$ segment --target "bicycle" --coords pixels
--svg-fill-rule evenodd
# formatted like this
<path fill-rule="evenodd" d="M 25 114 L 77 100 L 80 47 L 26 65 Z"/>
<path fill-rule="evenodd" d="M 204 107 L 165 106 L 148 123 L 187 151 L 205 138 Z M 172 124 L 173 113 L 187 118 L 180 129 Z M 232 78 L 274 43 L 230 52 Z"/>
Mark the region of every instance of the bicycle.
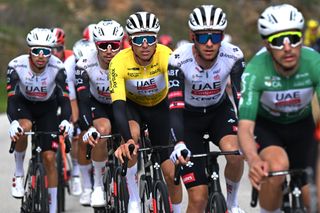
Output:
<path fill-rule="evenodd" d="M 206 157 L 206 172 L 208 180 L 208 201 L 206 209 L 206 212 L 215 213 L 223 213 L 228 211 L 227 207 L 226 200 L 222 192 L 220 183 L 219 172 L 219 165 L 217 159 L 219 156 L 234 155 L 242 155 L 239 150 L 233 151 L 211 151 L 207 153 L 199 154 L 194 154 L 190 156 L 190 161 L 185 165 L 191 168 L 193 164 L 191 160 L 194 158 L 201 158 Z M 175 174 L 174 181 L 176 185 L 179 184 L 182 167 L 181 165 L 177 165 L 175 169 Z M 204 137 L 204 143 L 207 144 L 209 151 L 209 138 Z M 188 157 L 187 156 L 187 151 L 183 150 L 181 153 L 184 158 Z"/>
<path fill-rule="evenodd" d="M 160 164 L 160 156 L 159 152 L 164 149 L 172 148 L 174 145 L 162 146 L 151 146 L 150 140 L 147 136 L 147 126 L 143 125 L 141 129 L 140 146 L 138 152 L 139 188 L 139 193 L 141 201 L 141 212 L 146 212 L 151 209 L 153 212 L 166 213 L 172 212 L 172 205 L 169 196 L 168 190 L 161 171 Z M 150 201 L 152 197 L 152 206 L 151 208 Z"/>
<path fill-rule="evenodd" d="M 65 139 L 62 135 L 59 135 L 59 147 L 56 154 L 57 168 L 58 176 L 57 197 L 57 209 L 58 213 L 63 212 L 65 211 L 66 197 L 65 189 L 67 189 L 68 193 L 69 195 L 70 193 L 69 182 L 71 174 L 72 164 L 70 157 L 70 156 L 66 155 L 70 152 L 71 148 L 71 144 L 68 138 Z"/>
<path fill-rule="evenodd" d="M 273 171 L 268 173 L 268 178 L 279 176 L 285 176 L 285 180 L 282 187 L 282 203 L 281 210 L 285 213 L 306 213 L 307 211 L 303 203 L 301 191 L 301 183 L 300 183 L 302 175 L 307 175 L 307 180 L 311 185 L 310 189 L 311 197 L 310 213 L 316 213 L 317 206 L 316 208 L 317 201 L 311 199 L 316 199 L 317 195 L 316 194 L 315 186 L 312 185 L 313 183 L 312 175 L 313 177 L 313 172 L 311 168 L 305 169 L 294 169 L 278 171 Z M 250 203 L 251 207 L 256 207 L 258 198 L 258 190 L 252 187 L 251 201 Z M 290 177 L 288 180 L 288 176 Z"/>
<path fill-rule="evenodd" d="M 108 138 L 107 144 L 108 152 L 108 160 L 105 167 L 105 172 L 103 176 L 103 181 L 106 198 L 106 206 L 100 207 L 94 207 L 94 212 L 97 213 L 112 212 L 119 213 L 128 212 L 129 193 L 127 187 L 126 175 L 127 169 L 128 159 L 126 158 L 123 160 L 125 161 L 122 165 L 115 156 L 114 153 L 116 149 L 120 144 L 121 140 L 121 136 L 118 134 L 114 134 L 110 135 L 101 135 L 100 138 Z M 87 149 L 86 156 L 87 159 L 91 159 L 91 154 L 92 146 L 87 145 Z M 132 154 L 134 146 L 130 144 L 129 149 Z M 94 139 L 98 135 L 93 135 Z"/>
<path fill-rule="evenodd" d="M 34 130 L 36 131 L 25 132 L 24 135 L 31 136 L 31 141 L 32 145 L 31 152 L 31 157 L 29 161 L 28 167 L 24 184 L 25 193 L 21 201 L 21 205 L 20 212 L 23 213 L 45 213 L 49 212 L 49 204 L 48 187 L 47 183 L 48 183 L 47 177 L 42 159 L 41 152 L 42 150 L 40 144 L 40 140 L 39 135 L 57 135 L 59 132 L 52 132 L 38 131 Z M 11 142 L 9 153 L 13 153 L 15 149 L 16 142 Z"/>

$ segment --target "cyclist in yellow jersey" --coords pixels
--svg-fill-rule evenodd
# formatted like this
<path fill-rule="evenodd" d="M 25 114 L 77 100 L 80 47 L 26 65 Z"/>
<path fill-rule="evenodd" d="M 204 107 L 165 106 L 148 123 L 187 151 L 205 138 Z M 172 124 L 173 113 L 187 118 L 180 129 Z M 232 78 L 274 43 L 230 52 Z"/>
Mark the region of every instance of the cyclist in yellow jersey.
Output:
<path fill-rule="evenodd" d="M 130 197 L 129 202 L 129 212 L 140 212 L 140 201 L 138 187 L 135 176 L 137 172 L 137 145 L 131 158 L 128 148 L 128 144 L 137 144 L 139 136 L 141 123 L 147 123 L 152 145 L 168 145 L 169 141 L 169 115 L 168 106 L 166 98 L 168 90 L 168 76 L 167 72 L 168 64 L 168 60 L 171 50 L 167 47 L 157 43 L 157 37 L 160 27 L 158 19 L 154 14 L 147 12 L 138 12 L 131 15 L 127 20 L 126 29 L 129 36 L 129 40 L 131 47 L 123 50 L 114 57 L 110 63 L 109 70 L 110 90 L 113 106 L 114 118 L 118 128 L 126 143 L 122 144 L 115 152 L 116 157 L 123 161 L 123 156 L 129 158 L 127 177 Z M 173 212 L 180 212 L 182 196 L 181 185 L 177 186 L 173 185 L 174 165 L 169 159 L 169 151 L 164 151 L 160 153 L 161 161 L 161 167 L 168 185 L 169 195 L 173 204 Z"/>
<path fill-rule="evenodd" d="M 314 20 L 315 19 L 310 19 L 307 23 L 307 27 L 304 33 L 304 45 L 308 46 L 313 48 L 316 44 L 317 40 L 320 39 L 320 29 L 318 21 Z"/>

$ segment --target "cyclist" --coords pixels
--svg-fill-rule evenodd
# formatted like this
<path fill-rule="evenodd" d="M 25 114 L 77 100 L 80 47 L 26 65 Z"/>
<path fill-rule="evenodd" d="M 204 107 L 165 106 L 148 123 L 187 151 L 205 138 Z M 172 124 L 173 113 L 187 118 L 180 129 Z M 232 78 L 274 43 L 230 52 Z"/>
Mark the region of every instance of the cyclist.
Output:
<path fill-rule="evenodd" d="M 319 99 L 320 92 L 319 87 L 320 58 L 318 53 L 302 46 L 304 19 L 302 14 L 294 6 L 287 4 L 272 6 L 265 9 L 258 20 L 258 30 L 263 40 L 266 50 L 253 57 L 247 66 L 242 76 L 242 90 L 239 106 L 239 123 L 238 136 L 240 140 L 240 144 L 249 165 L 249 179 L 253 186 L 258 189 L 261 208 L 260 212 L 281 212 L 282 184 L 285 178 L 281 177 L 266 179 L 268 172 L 281 170 L 305 168 L 309 166 L 315 169 L 315 162 L 317 151 L 317 145 L 314 136 L 315 126 L 311 111 L 311 100 L 315 90 Z M 305 204 L 309 203 L 307 189 L 306 180 L 302 179 L 302 191 Z"/>
<path fill-rule="evenodd" d="M 106 150 L 106 139 L 94 139 L 91 134 L 95 132 L 98 135 L 108 135 L 112 133 L 113 116 L 109 86 L 108 75 L 109 71 L 108 69 L 110 61 L 120 50 L 120 46 L 124 33 L 122 26 L 117 22 L 113 20 L 101 20 L 95 27 L 93 34 L 93 39 L 95 43 L 97 51 L 80 58 L 76 66 L 76 84 L 78 100 L 82 122 L 84 126 L 80 128 L 87 130 L 83 137 L 83 141 L 93 146 L 92 153 L 92 160 L 94 172 L 94 184 L 93 191 L 91 195 L 91 206 L 95 207 L 106 206 L 106 200 L 104 196 L 104 192 L 102 180 L 107 155 Z"/>
<path fill-rule="evenodd" d="M 320 29 L 318 21 L 314 20 L 315 19 L 310 19 L 307 23 L 307 27 L 304 33 L 304 45 L 308 46 L 313 48 L 317 44 L 317 40 L 320 39 Z"/>
<path fill-rule="evenodd" d="M 208 134 L 214 143 L 223 151 L 233 151 L 239 149 L 237 138 L 237 119 L 235 110 L 226 92 L 226 88 L 228 77 L 231 77 L 233 96 L 237 104 L 240 91 L 241 74 L 244 68 L 244 60 L 242 51 L 236 46 L 226 42 L 222 42 L 224 35 L 224 31 L 227 25 L 226 15 L 221 8 L 211 5 L 203 5 L 194 9 L 189 17 L 190 38 L 194 43 L 186 44 L 175 50 L 170 57 L 169 62 L 169 84 L 170 86 L 168 96 L 170 107 L 170 130 L 176 145 L 170 157 L 173 162 L 179 161 L 184 165 L 186 162 L 181 155 L 182 150 L 187 149 L 189 153 L 199 154 L 207 152 L 201 142 L 203 138 L 204 134 Z M 193 159 L 194 166 L 190 167 L 185 166 L 182 172 L 182 178 L 187 189 L 189 200 L 187 212 L 204 212 L 206 208 L 208 197 L 207 177 L 205 171 L 205 159 Z M 240 180 L 242 176 L 244 163 L 242 156 L 228 156 L 225 171 L 227 194 L 227 206 L 230 213 L 243 212 L 238 206 L 238 201 L 237 197 Z"/>
<path fill-rule="evenodd" d="M 12 141 L 16 142 L 16 146 L 14 154 L 16 166 L 12 186 L 12 196 L 16 198 L 22 198 L 24 194 L 23 180 L 24 176 L 23 163 L 27 146 L 27 137 L 23 136 L 23 132 L 31 131 L 33 122 L 37 125 L 37 131 L 56 131 L 58 127 L 64 130 L 71 135 L 72 127 L 69 121 L 71 113 L 70 101 L 69 101 L 65 70 L 62 62 L 56 57 L 52 55 L 52 48 L 55 43 L 55 38 L 50 29 L 39 28 L 35 28 L 28 33 L 26 40 L 29 47 L 29 54 L 21 55 L 9 62 L 7 75 L 8 83 L 7 82 L 8 97 L 7 114 L 11 124 L 9 130 L 9 134 Z M 55 164 L 55 154 L 58 144 L 58 139 L 57 135 L 46 135 L 41 137 L 43 161 L 48 177 L 48 188 L 49 195 L 50 213 L 55 213 L 57 204 L 57 170 Z M 61 108 L 61 115 L 62 121 L 59 126 L 57 114 L 58 102 Z"/>
<path fill-rule="evenodd" d="M 52 53 L 57 57 L 63 62 L 69 57 L 73 54 L 72 51 L 72 50 L 65 49 L 65 33 L 63 29 L 57 27 L 52 29 L 53 32 L 56 37 L 56 44 L 54 45 Z"/>
<path fill-rule="evenodd" d="M 173 49 L 174 45 L 173 47 L 173 40 L 171 36 L 167 34 L 164 34 L 160 36 L 159 39 L 159 43 L 164 45 L 170 48 L 171 49 Z"/>
<path fill-rule="evenodd" d="M 84 39 L 81 39 L 75 43 L 73 47 L 73 55 L 68 58 L 64 63 L 67 74 L 67 78 L 70 95 L 69 95 L 72 108 L 72 120 L 74 127 L 74 134 L 73 143 L 77 143 L 77 145 L 73 145 L 72 150 L 73 156 L 77 156 L 77 160 L 73 158 L 73 166 L 79 164 L 78 168 L 72 170 L 71 189 L 71 193 L 74 195 L 80 195 L 80 204 L 85 205 L 90 205 L 91 190 L 92 186 L 90 172 L 92 169 L 91 162 L 85 158 L 86 146 L 82 140 L 82 136 L 84 133 L 80 128 L 79 122 L 81 122 L 81 119 L 79 119 L 79 111 L 76 94 L 75 87 L 76 81 L 75 76 L 75 72 L 76 62 L 83 56 L 92 52 L 96 52 L 96 48 L 94 42 L 89 41 Z M 81 172 L 81 179 L 80 181 L 79 174 Z M 85 190 L 82 191 L 81 184 Z"/>
<path fill-rule="evenodd" d="M 116 150 L 115 155 L 123 163 L 123 156 L 130 158 L 128 167 L 127 178 L 130 197 L 129 202 L 129 212 L 140 212 L 140 201 L 138 187 L 136 178 L 137 170 L 136 158 L 137 156 L 137 145 L 132 158 L 128 149 L 129 144 L 137 144 L 140 132 L 141 121 L 148 124 L 149 136 L 153 145 L 168 145 L 169 137 L 169 121 L 168 106 L 166 101 L 166 97 L 168 89 L 168 81 L 167 70 L 168 60 L 171 50 L 167 47 L 157 43 L 157 35 L 160 29 L 159 19 L 152 13 L 146 11 L 134 13 L 127 18 L 126 30 L 128 34 L 131 47 L 123 50 L 112 59 L 109 70 L 110 88 L 115 120 L 118 128 L 125 142 Z M 182 190 L 181 185 L 175 186 L 173 182 L 174 172 L 174 166 L 169 159 L 169 154 L 166 150 L 160 153 L 161 157 L 161 165 L 168 187 L 172 203 L 174 212 L 180 212 L 182 196 Z"/>

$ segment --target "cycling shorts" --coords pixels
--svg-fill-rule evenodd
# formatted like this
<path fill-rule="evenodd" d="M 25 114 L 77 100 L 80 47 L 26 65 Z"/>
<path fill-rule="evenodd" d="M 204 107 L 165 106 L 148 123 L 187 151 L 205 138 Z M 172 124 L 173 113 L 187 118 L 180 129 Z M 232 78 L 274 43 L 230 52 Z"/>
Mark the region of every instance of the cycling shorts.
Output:
<path fill-rule="evenodd" d="M 139 105 L 128 99 L 127 98 L 126 104 L 127 102 L 127 111 L 128 121 L 133 120 L 137 122 L 140 126 L 147 123 L 149 136 L 152 146 L 164 146 L 169 145 L 169 108 L 168 104 L 167 99 L 163 100 L 163 101 L 156 105 L 151 107 L 143 106 Z M 168 149 L 160 151 L 160 161 L 161 163 L 170 158 L 168 154 L 172 152 L 172 149 Z"/>
<path fill-rule="evenodd" d="M 190 150 L 192 154 L 199 154 L 206 153 L 210 150 L 207 149 L 208 145 L 203 143 L 203 138 L 204 134 L 209 134 L 211 141 L 217 146 L 219 146 L 219 142 L 224 136 L 237 134 L 237 118 L 232 104 L 229 98 L 225 98 L 225 100 L 216 108 L 213 110 L 205 112 L 207 113 L 200 112 L 196 112 L 184 111 L 184 134 L 185 142 L 187 146 Z M 206 158 L 194 158 L 190 160 L 194 163 L 192 167 L 187 167 L 185 166 L 182 172 L 182 179 L 187 189 L 195 186 L 208 184 L 208 179 L 206 173 Z"/>
<path fill-rule="evenodd" d="M 269 146 L 278 146 L 283 147 L 286 151 L 288 155 L 290 165 L 290 169 L 302 169 L 306 168 L 310 166 L 315 169 L 317 153 L 317 143 L 314 137 L 315 126 L 313 118 L 311 114 L 308 117 L 297 122 L 289 124 L 281 124 L 270 121 L 260 117 L 257 118 L 254 133 L 256 137 L 258 152 Z M 302 185 L 307 184 L 305 176 L 302 181 Z"/>
<path fill-rule="evenodd" d="M 27 119 L 31 121 L 36 127 L 36 131 L 58 131 L 59 121 L 57 113 L 58 105 L 57 101 L 55 99 L 53 100 L 41 102 L 33 102 L 26 99 L 20 96 L 15 99 L 17 107 L 15 111 L 15 117 L 18 119 Z M 58 145 L 58 135 L 40 135 L 40 144 L 42 151 L 49 151 L 47 150 L 57 151 Z"/>

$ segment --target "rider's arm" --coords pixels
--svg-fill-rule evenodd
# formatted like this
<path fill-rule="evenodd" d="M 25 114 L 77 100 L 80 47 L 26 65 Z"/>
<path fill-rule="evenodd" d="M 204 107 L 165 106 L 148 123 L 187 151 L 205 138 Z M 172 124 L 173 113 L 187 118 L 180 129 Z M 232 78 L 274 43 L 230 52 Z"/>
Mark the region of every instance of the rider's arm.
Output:
<path fill-rule="evenodd" d="M 245 64 L 244 59 L 242 58 L 238 60 L 234 63 L 234 64 L 231 70 L 230 76 L 232 88 L 232 91 L 235 103 L 237 107 L 238 107 L 240 96 L 240 91 L 241 77 L 244 70 Z"/>
<path fill-rule="evenodd" d="M 168 69 L 169 83 L 169 90 L 168 95 L 170 119 L 170 133 L 175 143 L 177 143 L 181 141 L 183 141 L 184 135 L 184 125 L 183 112 L 185 107 L 184 94 L 184 75 L 180 68 L 175 67 L 171 65 L 170 64 Z"/>
<path fill-rule="evenodd" d="M 86 126 L 86 129 L 89 129 L 90 126 L 93 126 L 93 122 L 92 117 L 90 105 L 90 87 L 89 80 L 90 82 L 89 76 L 86 70 L 85 70 L 80 67 L 76 67 L 76 72 L 75 76 L 76 80 L 76 88 L 78 101 L 80 112 L 81 113 L 80 118 Z"/>
<path fill-rule="evenodd" d="M 125 141 L 126 142 L 132 138 L 128 121 L 126 105 L 126 93 L 125 80 L 123 76 L 121 71 L 126 70 L 126 69 L 119 64 L 115 64 L 113 60 L 110 62 L 109 69 L 110 93 L 111 93 L 112 102 L 114 118 L 116 125 Z"/>
<path fill-rule="evenodd" d="M 61 110 L 61 119 L 69 121 L 71 117 L 71 106 L 70 104 L 68 86 L 66 80 L 66 76 L 65 69 L 60 69 L 58 72 L 55 80 L 58 91 L 57 93 L 58 103 L 60 104 Z"/>
<path fill-rule="evenodd" d="M 15 69 L 14 68 L 9 66 L 7 70 L 7 97 L 7 113 L 10 120 L 17 120 L 18 118 L 16 114 L 16 112 L 17 106 L 15 105 L 16 91 L 18 85 L 19 79 L 19 77 Z"/>

